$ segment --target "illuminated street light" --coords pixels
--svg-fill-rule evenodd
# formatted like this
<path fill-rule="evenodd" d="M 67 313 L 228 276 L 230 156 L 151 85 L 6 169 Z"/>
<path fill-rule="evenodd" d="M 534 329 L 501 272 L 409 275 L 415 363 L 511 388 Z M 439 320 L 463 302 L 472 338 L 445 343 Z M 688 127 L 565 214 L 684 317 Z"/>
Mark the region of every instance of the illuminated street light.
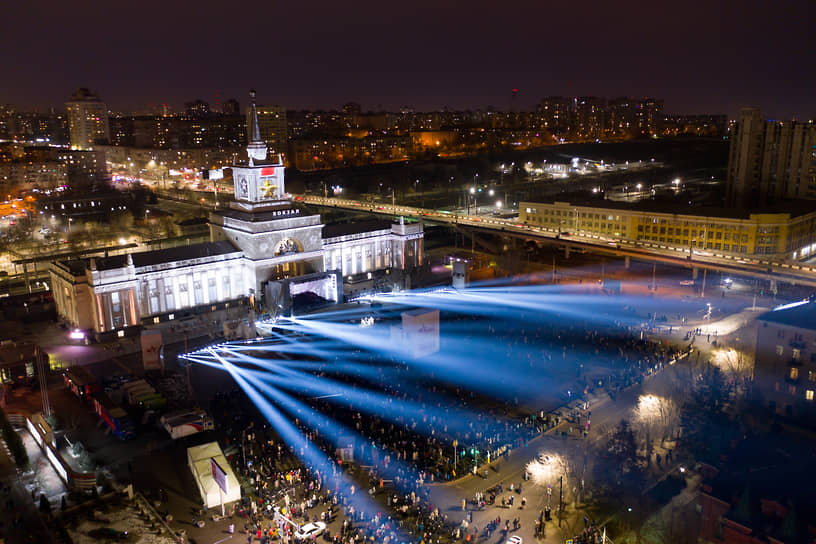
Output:
<path fill-rule="evenodd" d="M 495 205 L 497 209 L 500 209 L 502 206 L 502 201 L 498 200 Z"/>
<path fill-rule="evenodd" d="M 532 461 L 527 464 L 526 468 L 530 476 L 533 483 L 545 487 L 549 485 L 556 479 L 564 475 L 566 471 L 566 461 L 561 455 L 553 453 L 546 453 L 542 452 Z"/>

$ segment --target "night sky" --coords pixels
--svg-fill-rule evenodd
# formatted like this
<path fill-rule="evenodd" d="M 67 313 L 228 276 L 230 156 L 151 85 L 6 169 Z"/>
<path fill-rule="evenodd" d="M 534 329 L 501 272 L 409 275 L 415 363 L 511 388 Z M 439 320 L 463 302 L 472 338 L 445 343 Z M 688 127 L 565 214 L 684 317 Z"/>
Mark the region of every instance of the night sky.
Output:
<path fill-rule="evenodd" d="M 1 103 L 33 107 L 60 106 L 77 86 L 90 87 L 115 111 L 144 108 L 148 103 L 167 103 L 176 106 L 199 97 L 213 104 L 235 96 L 245 106 L 249 87 L 256 87 L 260 103 L 277 103 L 292 108 L 330 109 L 349 101 L 360 102 L 364 109 L 395 108 L 407 104 L 419 109 L 511 107 L 511 89 L 519 88 L 514 109 L 532 108 L 544 95 L 662 96 L 668 113 L 737 113 L 742 106 L 760 106 L 768 118 L 816 118 L 816 72 L 814 68 L 816 4 L 813 0 L 696 0 L 677 2 L 654 0 L 608 0 L 589 2 L 532 0 L 482 1 L 294 0 L 198 1 L 74 2 L 43 0 L 4 2 L 0 10 Z"/>

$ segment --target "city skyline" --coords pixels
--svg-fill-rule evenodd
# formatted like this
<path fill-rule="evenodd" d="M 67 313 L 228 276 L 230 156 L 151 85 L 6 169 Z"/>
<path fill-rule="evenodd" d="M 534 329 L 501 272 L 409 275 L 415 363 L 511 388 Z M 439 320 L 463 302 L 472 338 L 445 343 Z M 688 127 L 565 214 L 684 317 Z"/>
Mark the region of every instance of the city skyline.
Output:
<path fill-rule="evenodd" d="M 88 86 L 116 111 L 140 109 L 151 103 L 178 105 L 199 97 L 213 104 L 244 96 L 246 88 L 259 88 L 259 103 L 280 104 L 292 109 L 333 109 L 348 101 L 359 102 L 366 110 L 397 109 L 406 104 L 419 110 L 470 109 L 531 110 L 544 96 L 655 96 L 663 99 L 671 113 L 725 113 L 734 119 L 741 107 L 757 106 L 771 118 L 809 119 L 816 109 L 813 93 L 816 76 L 802 69 L 814 44 L 807 25 L 815 8 L 805 0 L 780 5 L 726 0 L 713 7 L 697 1 L 677 11 L 637 0 L 611 6 L 596 4 L 584 10 L 523 2 L 502 11 L 485 2 L 477 2 L 465 13 L 452 6 L 414 5 L 410 14 L 362 1 L 354 9 L 328 4 L 268 7 L 254 2 L 228 18 L 206 1 L 193 11 L 182 5 L 142 4 L 141 11 L 123 13 L 116 7 L 84 11 L 55 4 L 35 14 L 23 4 L 8 7 L 6 21 L 37 21 L 37 35 L 47 39 L 32 40 L 26 24 L 4 29 L 0 42 L 8 52 L 25 43 L 25 48 L 6 62 L 14 81 L 0 93 L 0 101 L 24 108 L 61 106 L 72 89 Z M 55 54 L 54 44 L 64 44 L 71 54 Z M 122 27 L 125 19 L 136 32 Z"/>

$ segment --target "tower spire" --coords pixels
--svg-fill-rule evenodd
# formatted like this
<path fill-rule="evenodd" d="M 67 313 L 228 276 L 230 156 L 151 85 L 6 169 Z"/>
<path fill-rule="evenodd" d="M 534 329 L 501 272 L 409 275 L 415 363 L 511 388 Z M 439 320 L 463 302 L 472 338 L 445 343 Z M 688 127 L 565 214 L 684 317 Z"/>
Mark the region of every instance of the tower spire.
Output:
<path fill-rule="evenodd" d="M 266 160 L 268 148 L 261 138 L 257 114 L 256 99 L 256 93 L 254 89 L 250 89 L 250 108 L 249 117 L 247 125 L 247 140 L 248 138 L 247 153 L 250 166 L 254 165 L 254 160 L 262 161 Z"/>
<path fill-rule="evenodd" d="M 248 143 L 256 143 L 261 142 L 257 113 L 256 100 L 256 91 L 252 88 L 250 91 L 251 107 L 250 118 L 248 128 Z"/>

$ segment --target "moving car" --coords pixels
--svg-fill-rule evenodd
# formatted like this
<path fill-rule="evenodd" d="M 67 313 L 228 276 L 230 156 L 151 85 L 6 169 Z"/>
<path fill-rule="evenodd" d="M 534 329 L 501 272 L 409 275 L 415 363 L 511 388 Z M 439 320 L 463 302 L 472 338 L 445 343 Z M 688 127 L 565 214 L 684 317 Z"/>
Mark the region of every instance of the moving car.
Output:
<path fill-rule="evenodd" d="M 507 540 L 506 544 L 522 544 L 522 537 L 521 537 L 517 535 L 513 535 Z"/>
<path fill-rule="evenodd" d="M 302 526 L 299 531 L 296 531 L 294 536 L 296 540 L 306 540 L 318 537 L 325 531 L 326 525 L 324 522 L 318 521 L 317 522 L 309 523 Z"/>

